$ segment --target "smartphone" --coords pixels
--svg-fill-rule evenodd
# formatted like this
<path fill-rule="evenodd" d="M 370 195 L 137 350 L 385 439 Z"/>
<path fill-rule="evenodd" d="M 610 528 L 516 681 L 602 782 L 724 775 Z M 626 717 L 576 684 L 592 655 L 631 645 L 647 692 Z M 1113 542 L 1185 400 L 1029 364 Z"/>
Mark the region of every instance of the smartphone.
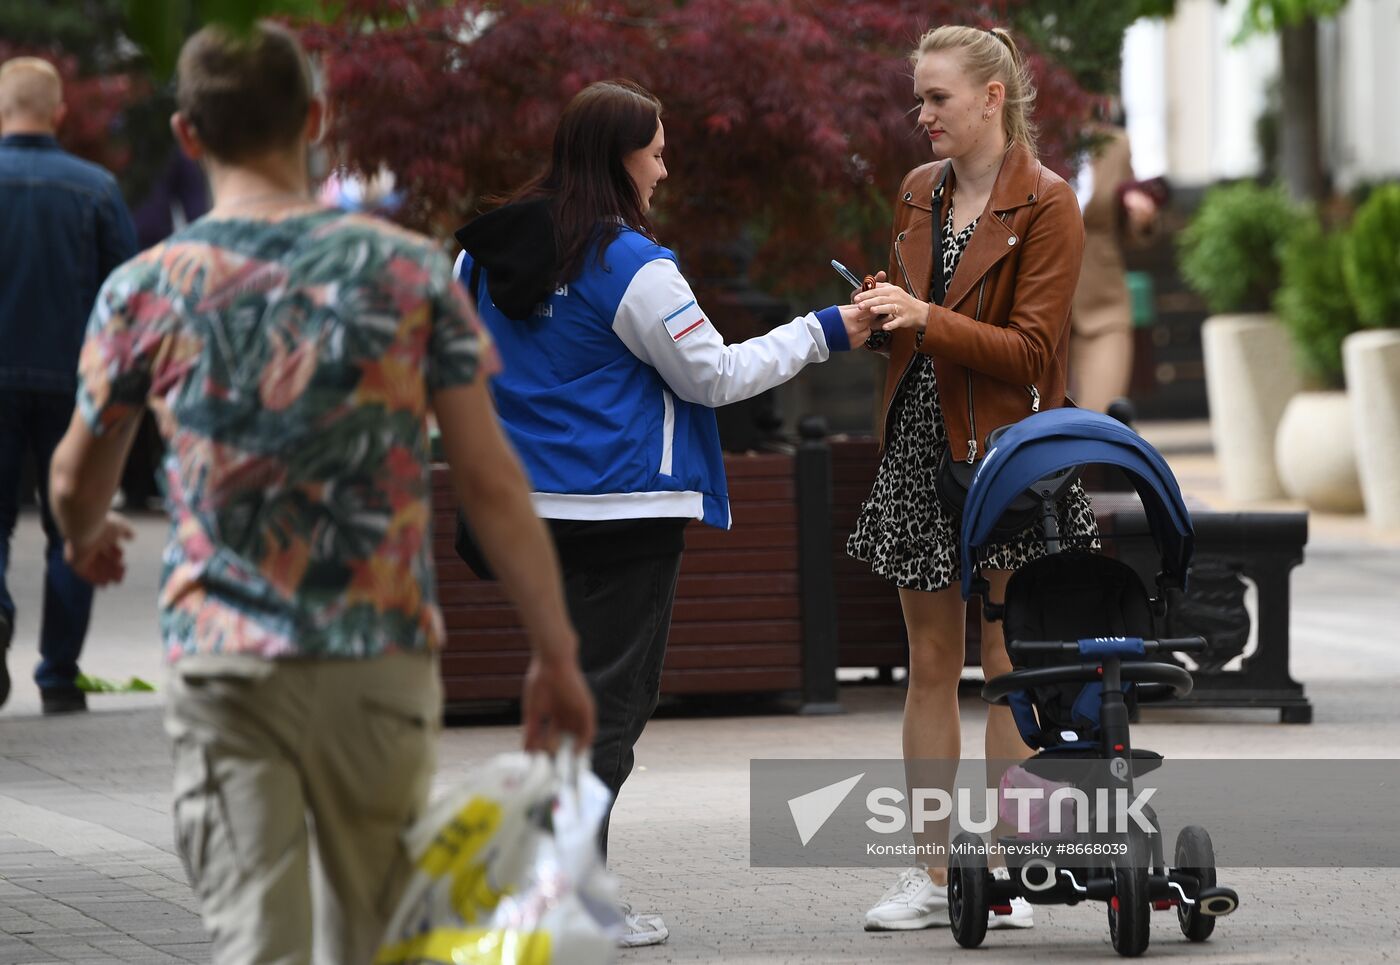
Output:
<path fill-rule="evenodd" d="M 863 283 L 857 280 L 854 274 L 837 260 L 831 259 L 831 266 L 857 291 L 863 291 L 874 287 L 875 282 L 873 276 L 867 276 Z M 870 334 L 864 343 L 866 348 L 873 350 L 882 349 L 891 339 L 891 333 L 883 331 L 875 331 Z"/>
<path fill-rule="evenodd" d="M 837 260 L 833 259 L 830 263 L 833 268 L 850 284 L 853 290 L 858 291 L 864 290 L 868 286 L 864 286 L 856 277 L 853 273 Z"/>

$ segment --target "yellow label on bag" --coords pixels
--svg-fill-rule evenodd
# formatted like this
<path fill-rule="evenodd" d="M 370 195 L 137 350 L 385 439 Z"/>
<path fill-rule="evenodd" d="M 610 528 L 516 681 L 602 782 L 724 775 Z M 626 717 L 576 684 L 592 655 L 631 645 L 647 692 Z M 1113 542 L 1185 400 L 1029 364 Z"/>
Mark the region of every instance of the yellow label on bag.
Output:
<path fill-rule="evenodd" d="M 496 835 L 501 823 L 501 809 L 498 802 L 483 798 L 473 798 L 444 825 L 417 863 L 421 871 L 434 878 L 451 877 L 451 905 L 467 924 L 480 918 L 480 913 L 493 911 L 508 889 L 496 890 L 488 880 L 488 864 L 478 858 L 484 846 Z"/>
<path fill-rule="evenodd" d="M 410 962 L 416 965 L 527 965 L 549 965 L 552 951 L 550 934 L 542 932 L 526 932 L 504 929 L 473 929 L 467 930 L 440 928 L 405 942 L 382 949 L 375 959 L 376 965 L 395 965 L 402 962 Z"/>

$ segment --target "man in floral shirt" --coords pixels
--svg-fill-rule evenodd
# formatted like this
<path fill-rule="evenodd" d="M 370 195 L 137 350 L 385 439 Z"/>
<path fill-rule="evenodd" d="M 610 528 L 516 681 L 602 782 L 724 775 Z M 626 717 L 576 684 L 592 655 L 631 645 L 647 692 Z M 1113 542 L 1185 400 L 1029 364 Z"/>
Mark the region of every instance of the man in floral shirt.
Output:
<path fill-rule="evenodd" d="M 210 214 L 116 270 L 98 295 L 80 365 L 77 412 L 53 462 L 52 499 L 75 569 L 99 585 L 121 579 L 126 522 L 106 512 L 143 407 L 151 406 L 170 447 L 163 474 L 172 521 L 159 602 L 162 639 L 173 668 L 166 725 L 175 742 L 176 838 L 221 963 L 311 961 L 369 963 L 409 868 L 397 836 L 425 804 L 442 701 L 435 655 L 444 637 L 432 566 L 428 415 L 436 415 L 457 494 L 519 608 L 536 651 L 523 693 L 527 747 L 547 746 L 563 731 L 588 746 L 594 722 L 548 536 L 531 509 L 522 472 L 497 426 L 484 382 L 496 358 L 443 253 L 428 240 L 377 220 L 323 208 L 311 201 L 304 160 L 323 117 L 297 42 L 279 27 L 259 26 L 248 39 L 206 28 L 181 51 L 174 130 L 185 152 L 206 164 L 216 202 Z M 324 902 L 312 909 L 309 854 L 314 840 Z"/>

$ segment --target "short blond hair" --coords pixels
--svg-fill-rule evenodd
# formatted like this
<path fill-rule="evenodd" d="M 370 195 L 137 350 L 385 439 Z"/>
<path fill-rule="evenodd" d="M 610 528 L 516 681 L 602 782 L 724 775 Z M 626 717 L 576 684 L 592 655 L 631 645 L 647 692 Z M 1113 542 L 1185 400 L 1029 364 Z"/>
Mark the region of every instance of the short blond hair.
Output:
<path fill-rule="evenodd" d="M 0 65 L 0 118 L 27 117 L 47 120 L 51 118 L 61 105 L 63 100 L 61 77 L 55 67 L 49 61 L 36 57 L 16 57 Z"/>
<path fill-rule="evenodd" d="M 1032 154 L 1036 154 L 1036 129 L 1031 117 L 1037 92 L 1023 56 L 1008 31 L 1000 28 L 989 30 L 971 27 L 947 25 L 929 30 L 923 35 L 917 49 L 910 55 L 913 62 L 928 53 L 956 50 L 962 54 L 964 67 L 977 84 L 984 84 L 994 80 L 1001 82 L 1006 90 L 1003 108 L 1003 126 L 1009 141 L 1026 147 Z"/>

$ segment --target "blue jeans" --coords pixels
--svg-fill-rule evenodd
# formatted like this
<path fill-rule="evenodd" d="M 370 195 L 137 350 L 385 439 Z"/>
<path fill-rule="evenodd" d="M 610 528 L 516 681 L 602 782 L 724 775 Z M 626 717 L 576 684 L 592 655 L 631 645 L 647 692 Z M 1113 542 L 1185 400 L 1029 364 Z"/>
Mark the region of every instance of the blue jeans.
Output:
<path fill-rule="evenodd" d="M 0 389 L 0 610 L 13 620 L 16 607 L 5 583 L 11 538 L 18 518 L 22 475 L 26 454 L 32 454 L 36 471 L 41 520 L 47 539 L 47 559 L 40 646 L 41 659 L 34 676 L 40 689 L 73 688 L 78 671 L 78 660 L 87 630 L 93 595 L 92 587 L 72 570 L 63 559 L 64 542 L 51 515 L 48 498 L 48 480 L 51 458 L 66 430 L 73 411 L 74 397 L 65 393 Z"/>

